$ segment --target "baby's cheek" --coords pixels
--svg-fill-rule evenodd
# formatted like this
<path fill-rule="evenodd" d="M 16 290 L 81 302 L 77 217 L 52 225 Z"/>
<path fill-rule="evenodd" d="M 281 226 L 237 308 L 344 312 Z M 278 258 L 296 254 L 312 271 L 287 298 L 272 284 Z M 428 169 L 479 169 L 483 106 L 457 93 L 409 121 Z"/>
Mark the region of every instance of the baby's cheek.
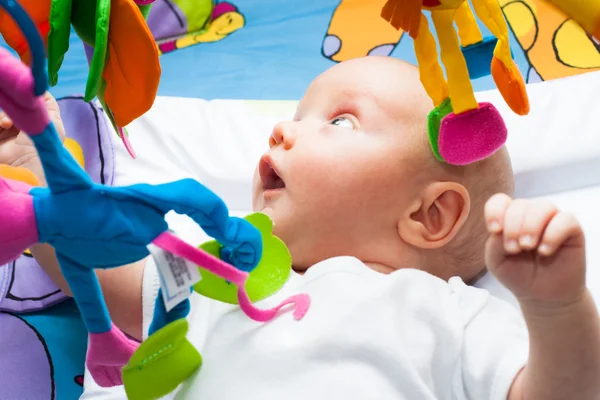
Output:
<path fill-rule="evenodd" d="M 253 211 L 258 212 L 263 206 L 263 202 L 261 190 L 261 184 L 259 175 L 257 170 L 255 170 L 252 183 L 252 203 Z"/>

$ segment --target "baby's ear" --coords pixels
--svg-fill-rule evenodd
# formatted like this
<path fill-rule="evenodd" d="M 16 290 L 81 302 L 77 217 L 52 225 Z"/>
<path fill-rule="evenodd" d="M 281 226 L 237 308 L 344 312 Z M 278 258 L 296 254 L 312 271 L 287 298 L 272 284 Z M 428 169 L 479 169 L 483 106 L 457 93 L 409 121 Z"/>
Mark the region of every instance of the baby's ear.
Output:
<path fill-rule="evenodd" d="M 425 187 L 420 196 L 398 223 L 398 232 L 403 241 L 418 248 L 429 249 L 441 248 L 454 238 L 466 221 L 470 211 L 470 200 L 469 193 L 463 185 L 455 182 L 434 182 Z"/>

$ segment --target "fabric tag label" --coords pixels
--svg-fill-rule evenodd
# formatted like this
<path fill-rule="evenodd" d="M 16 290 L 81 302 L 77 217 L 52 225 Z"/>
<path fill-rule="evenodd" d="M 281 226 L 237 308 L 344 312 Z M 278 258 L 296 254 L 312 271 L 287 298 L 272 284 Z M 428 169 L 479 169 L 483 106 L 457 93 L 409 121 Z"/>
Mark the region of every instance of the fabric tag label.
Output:
<path fill-rule="evenodd" d="M 148 249 L 154 260 L 159 274 L 162 293 L 167 312 L 191 295 L 193 286 L 202 279 L 198 267 L 191 262 L 183 258 L 164 250 L 153 244 L 149 244 Z"/>

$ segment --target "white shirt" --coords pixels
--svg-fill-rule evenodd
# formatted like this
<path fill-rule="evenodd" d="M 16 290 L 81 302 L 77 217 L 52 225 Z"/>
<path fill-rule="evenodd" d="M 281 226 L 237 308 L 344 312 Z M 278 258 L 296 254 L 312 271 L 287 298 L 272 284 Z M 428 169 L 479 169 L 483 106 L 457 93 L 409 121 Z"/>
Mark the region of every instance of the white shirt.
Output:
<path fill-rule="evenodd" d="M 407 269 L 384 275 L 372 270 L 354 257 L 338 257 L 316 264 L 303 275 L 292 274 L 287 284 L 277 294 L 256 304 L 262 308 L 269 308 L 295 293 L 309 293 L 312 305 L 302 321 L 295 321 L 288 310 L 266 324 L 252 321 L 235 306 L 216 302 L 196 294 L 192 295 L 192 311 L 189 316 L 190 328 L 188 338 L 203 355 L 201 370 L 166 399 L 271 400 L 403 399 L 410 400 L 440 399 L 505 400 L 514 379 L 528 358 L 528 335 L 521 315 L 512 306 L 490 295 L 487 291 L 467 286 L 458 277 L 446 282 L 422 271 Z M 158 282 L 155 264 L 149 260 L 144 279 L 144 323 L 146 332 L 151 321 Z M 123 388 L 115 388 L 112 395 L 90 399 L 125 399 Z"/>

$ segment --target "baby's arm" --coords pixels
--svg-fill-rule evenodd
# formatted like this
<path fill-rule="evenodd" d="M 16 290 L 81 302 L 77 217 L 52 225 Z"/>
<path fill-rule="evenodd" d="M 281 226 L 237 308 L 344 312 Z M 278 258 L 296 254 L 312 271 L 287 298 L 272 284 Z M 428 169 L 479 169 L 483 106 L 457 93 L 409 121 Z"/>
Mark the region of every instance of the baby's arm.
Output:
<path fill-rule="evenodd" d="M 142 260 L 120 268 L 96 271 L 112 319 L 117 326 L 129 335 L 137 339 L 142 339 L 142 287 L 143 273 L 146 260 Z M 20 131 L 4 113 L 0 112 L 0 163 L 27 168 L 44 184 L 45 179 L 40 161 L 33 143 L 25 133 Z M 64 278 L 52 247 L 45 244 L 39 244 L 31 247 L 32 253 L 40 265 L 59 288 L 67 295 L 72 295 Z M 57 101 L 47 92 L 44 96 L 50 117 L 54 123 L 60 137 L 64 139 L 64 127 L 61 119 Z"/>
<path fill-rule="evenodd" d="M 585 285 L 586 268 L 584 235 L 574 216 L 558 211 L 553 205 L 536 201 L 514 200 L 504 195 L 496 195 L 486 204 L 486 219 L 491 235 L 486 248 L 486 261 L 490 270 L 518 299 L 529 330 L 530 348 L 528 365 L 519 373 L 509 393 L 509 400 L 595 399 L 600 399 L 600 319 L 592 297 Z"/>

